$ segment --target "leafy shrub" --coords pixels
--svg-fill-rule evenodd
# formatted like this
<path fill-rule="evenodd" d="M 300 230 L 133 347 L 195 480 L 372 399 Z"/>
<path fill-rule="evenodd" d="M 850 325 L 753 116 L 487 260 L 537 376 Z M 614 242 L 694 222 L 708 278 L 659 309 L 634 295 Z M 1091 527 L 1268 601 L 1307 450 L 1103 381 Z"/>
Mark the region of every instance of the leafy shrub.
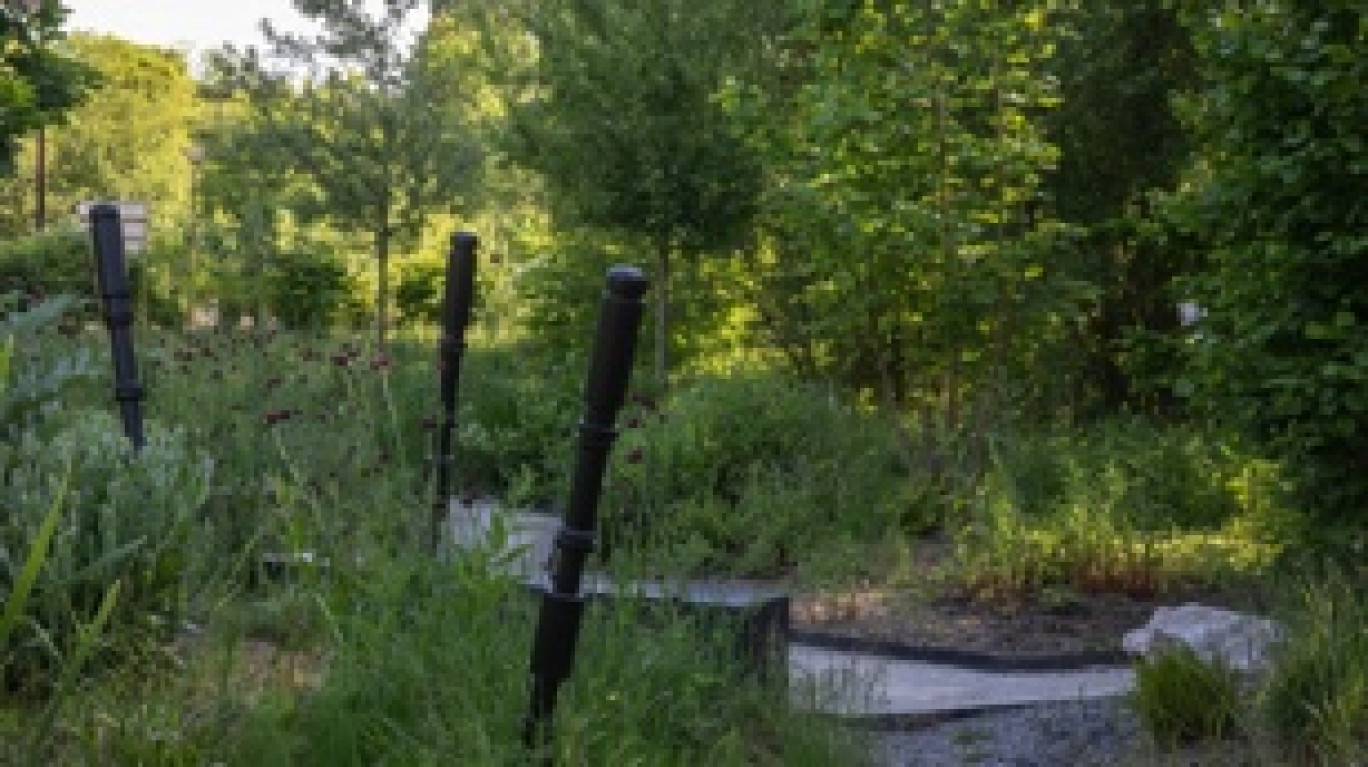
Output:
<path fill-rule="evenodd" d="M 542 504 L 564 494 L 569 471 L 575 425 L 582 409 L 584 367 L 575 353 L 564 353 L 558 360 L 547 355 L 530 354 L 518 345 L 495 348 L 471 348 L 462 369 L 457 438 L 456 477 L 467 490 L 479 492 L 505 492 L 515 488 L 523 500 Z M 434 372 L 431 393 L 426 395 L 436 411 L 438 402 Z"/>
<path fill-rule="evenodd" d="M 78 383 L 89 380 L 95 372 L 92 356 L 87 349 L 73 348 L 63 353 L 53 353 L 51 339 L 45 338 L 76 303 L 69 297 L 61 296 L 30 304 L 27 308 L 10 311 L 6 297 L 0 296 L 0 439 L 12 437 L 18 429 L 36 427 L 38 420 L 58 409 L 60 397 Z"/>
<path fill-rule="evenodd" d="M 789 566 L 825 537 L 854 536 L 874 538 L 906 521 L 904 514 L 910 505 L 909 482 L 889 428 L 826 391 L 770 372 L 703 379 L 679 389 L 662 409 L 641 397 L 619 419 L 625 431 L 614 453 L 604 508 L 609 537 L 691 549 L 700 567 L 772 574 Z"/>
<path fill-rule="evenodd" d="M 1198 741 L 1227 738 L 1235 734 L 1240 710 L 1241 684 L 1235 672 L 1219 663 L 1205 660 L 1188 647 L 1173 647 L 1155 656 L 1138 662 L 1136 668 L 1136 687 L 1131 697 L 1131 702 L 1145 727 L 1160 745 L 1170 747 L 1192 744 Z"/>
<path fill-rule="evenodd" d="M 441 261 L 427 260 L 416 260 L 404 264 L 398 278 L 394 293 L 395 306 L 398 311 L 400 324 L 426 323 L 439 324 L 445 278 L 445 266 Z"/>
<path fill-rule="evenodd" d="M 1288 636 L 1279 646 L 1261 698 L 1261 711 L 1281 740 L 1315 756 L 1325 764 L 1348 764 L 1368 753 L 1368 597 L 1360 583 L 1356 588 L 1348 579 L 1335 578 L 1304 590 L 1296 612 L 1288 623 Z"/>
<path fill-rule="evenodd" d="M 1184 581 L 1255 572 L 1270 565 L 1297 530 L 1284 506 L 1278 466 L 1199 432 L 1180 427 L 1159 427 L 1139 421 L 1121 421 L 1063 434 L 1031 435 L 998 443 L 990 470 L 977 489 L 976 512 L 959 532 L 959 554 L 976 589 L 1001 595 L 1022 594 L 1047 585 L 1067 584 L 1088 592 L 1117 591 L 1144 598 Z"/>
<path fill-rule="evenodd" d="M 518 322 L 528 345 L 556 355 L 566 349 L 588 349 L 607 270 L 616 264 L 640 263 L 644 253 L 636 243 L 594 231 L 556 231 L 554 247 L 518 260 L 510 273 L 510 288 Z M 735 319 L 738 314 L 736 285 L 744 279 L 731 269 L 739 263 L 720 259 L 702 264 L 670 282 L 670 356 L 672 371 L 686 370 L 733 351 L 744 334 Z M 637 357 L 644 360 L 653 356 L 654 300 L 647 299 Z"/>
<path fill-rule="evenodd" d="M 94 268 L 89 237 L 84 230 L 76 227 L 54 227 L 44 232 L 0 243 L 0 292 L 9 292 L 58 294 L 63 293 L 94 298 Z"/>
<path fill-rule="evenodd" d="M 1060 434 L 1030 435 L 998 444 L 990 477 L 993 490 L 1009 494 L 1014 505 L 1029 516 L 1045 516 L 1063 507 L 1086 505 L 1094 513 L 1124 519 L 1142 530 L 1211 530 L 1269 500 L 1278 491 L 1276 467 L 1234 444 L 1192 428 L 1156 425 L 1137 418 L 1105 422 L 1087 429 Z"/>
<path fill-rule="evenodd" d="M 340 318 L 342 309 L 347 305 L 356 288 L 350 272 L 335 256 L 325 253 L 294 252 L 280 254 L 267 273 L 265 288 L 271 314 L 288 327 L 303 328 L 327 327 Z"/>
<path fill-rule="evenodd" d="M 184 433 L 148 423 L 146 447 L 133 456 L 116 418 L 102 411 L 74 412 L 67 424 L 48 440 L 28 431 L 17 441 L 0 443 L 0 480 L 8 499 L 5 518 L 0 523 L 0 587 L 7 593 L 13 588 L 24 554 L 54 503 L 62 479 L 69 474 L 61 519 L 28 602 L 23 626 L 1 650 L 9 659 L 6 682 L 11 688 L 40 689 L 78 640 L 81 622 L 95 614 L 111 584 L 119 583 L 123 591 L 108 624 L 109 638 L 102 648 L 107 654 L 138 652 L 142 640 L 174 626 L 187 598 L 197 552 L 198 512 L 207 494 L 212 468 L 211 461 L 188 450 Z"/>
<path fill-rule="evenodd" d="M 1203 410 L 1239 426 L 1285 461 L 1309 513 L 1362 525 L 1368 500 L 1368 464 L 1360 438 L 1368 427 L 1368 298 L 1368 238 L 1363 238 L 1363 172 L 1368 154 L 1361 127 L 1368 123 L 1368 104 L 1358 86 L 1368 78 L 1368 56 L 1364 56 L 1368 9 L 1359 0 L 1327 0 L 1317 3 L 1279 3 L 1244 12 L 1208 13 L 1193 6 L 1189 18 L 1206 86 L 1189 100 L 1186 117 L 1207 162 L 1171 208 L 1173 219 L 1207 251 L 1208 267 L 1184 287 L 1207 312 L 1189 341 L 1191 367 L 1182 387 Z"/>
<path fill-rule="evenodd" d="M 90 236 L 84 229 L 73 227 L 55 227 L 41 233 L 0 243 L 0 293 L 15 292 L 27 295 L 46 296 L 65 294 L 90 300 L 82 306 L 83 316 L 94 319 L 98 312 L 94 264 Z M 156 323 L 171 324 L 178 319 L 178 309 L 170 296 L 171 282 L 167 275 L 157 273 L 161 264 L 177 262 L 181 255 L 179 243 L 168 237 L 154 237 L 148 244 L 148 251 L 127 258 L 127 266 L 137 313 Z"/>

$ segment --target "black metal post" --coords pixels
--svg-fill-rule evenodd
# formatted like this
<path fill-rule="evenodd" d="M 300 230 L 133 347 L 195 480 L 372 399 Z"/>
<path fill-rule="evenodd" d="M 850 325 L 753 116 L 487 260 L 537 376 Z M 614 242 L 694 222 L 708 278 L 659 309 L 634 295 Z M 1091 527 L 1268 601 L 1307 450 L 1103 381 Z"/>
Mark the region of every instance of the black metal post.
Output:
<path fill-rule="evenodd" d="M 556 695 L 572 667 L 584 604 L 580 589 L 586 558 L 594 550 L 597 507 L 609 452 L 617 433 L 613 425 L 623 402 L 632 366 L 648 281 L 637 268 L 618 266 L 609 270 L 599 316 L 591 364 L 586 384 L 584 416 L 580 423 L 577 460 L 562 526 L 556 537 L 549 582 L 545 586 L 531 657 L 531 704 L 525 723 L 524 740 L 529 748 L 549 747 Z M 544 759 L 550 760 L 549 748 Z"/>
<path fill-rule="evenodd" d="M 110 337 L 115 381 L 115 398 L 119 405 L 126 436 L 137 451 L 144 445 L 141 403 L 144 392 L 138 380 L 132 332 L 133 303 L 125 260 L 123 236 L 119 210 L 115 205 L 102 204 L 91 207 L 90 214 L 98 290 L 102 300 L 104 316 Z"/>
<path fill-rule="evenodd" d="M 465 333 L 471 319 L 478 239 L 473 233 L 461 232 L 453 235 L 446 271 L 442 317 L 442 336 L 439 349 L 439 389 L 442 411 L 436 434 L 434 454 L 436 494 L 432 507 L 429 532 L 431 549 L 435 554 L 440 543 L 442 524 L 449 514 L 452 468 L 453 464 L 452 443 L 456 420 L 456 396 L 461 358 L 465 347 Z"/>

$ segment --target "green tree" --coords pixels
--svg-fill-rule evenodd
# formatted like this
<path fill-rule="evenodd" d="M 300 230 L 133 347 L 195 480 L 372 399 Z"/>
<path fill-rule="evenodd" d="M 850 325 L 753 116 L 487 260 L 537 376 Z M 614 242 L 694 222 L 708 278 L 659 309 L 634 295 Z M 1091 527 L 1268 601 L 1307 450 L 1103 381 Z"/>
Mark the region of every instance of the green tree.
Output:
<path fill-rule="evenodd" d="M 1256 4 L 1228 4 L 1216 12 L 1206 6 L 1189 14 L 1206 84 L 1187 104 L 1187 115 L 1199 141 L 1201 159 L 1172 209 L 1190 236 L 1208 247 L 1209 268 L 1190 283 L 1193 297 L 1208 311 L 1191 340 L 1193 389 L 1198 403 L 1248 430 L 1297 469 L 1307 507 L 1325 516 L 1363 521 L 1368 502 L 1368 456 L 1361 442 L 1368 425 L 1368 299 L 1368 133 L 1368 7 L 1357 0 L 1273 0 Z"/>
<path fill-rule="evenodd" d="M 261 137 L 272 125 L 260 115 L 273 105 L 263 102 L 252 105 L 245 98 L 219 92 L 213 83 L 204 89 L 205 103 L 196 133 L 196 145 L 202 154 L 195 204 L 201 219 L 196 228 L 196 247 L 213 256 L 204 281 L 210 283 L 220 310 L 231 320 L 243 311 L 252 314 L 258 324 L 265 322 L 272 308 L 269 304 L 272 293 L 265 285 L 266 276 L 281 258 L 283 213 L 306 191 L 307 183 L 295 169 L 287 147 Z"/>
<path fill-rule="evenodd" d="M 662 0 L 646 3 L 617 0 L 578 0 L 564 3 L 505 4 L 535 43 L 535 59 L 525 82 L 509 84 L 526 97 L 512 100 L 505 148 L 515 164 L 538 173 L 546 186 L 550 209 L 561 227 L 585 226 L 613 235 L 630 248 L 646 247 L 655 260 L 655 367 L 662 385 L 669 373 L 671 348 L 670 297 L 680 260 L 697 270 L 696 259 L 704 253 L 724 253 L 747 238 L 762 180 L 756 154 L 744 143 L 717 97 L 729 78 L 745 70 L 763 41 L 776 4 L 734 0 Z"/>
<path fill-rule="evenodd" d="M 881 392 L 887 401 L 905 404 L 919 391 L 942 390 L 953 414 L 956 398 L 1012 370 L 1026 370 L 1069 309 L 1047 268 L 1051 227 L 1035 217 L 1045 174 L 1057 156 L 1044 137 L 1037 117 L 1058 100 L 1049 79 L 1040 77 L 1053 35 L 1043 11 L 1028 3 L 1004 7 L 979 3 L 904 4 L 831 2 L 787 41 L 789 65 L 775 84 L 763 82 L 735 96 L 737 108 L 755 114 L 754 144 L 766 148 L 770 173 L 764 227 L 767 245 L 756 254 L 757 304 L 772 339 L 803 367 L 839 375 L 850 384 Z"/>
<path fill-rule="evenodd" d="M 406 46 L 405 33 L 419 0 L 386 0 L 379 16 L 369 15 L 361 4 L 344 0 L 293 0 L 297 11 L 322 25 L 323 33 L 314 37 L 283 32 L 263 21 L 268 51 L 225 49 L 215 62 L 216 78 L 246 95 L 255 110 L 253 140 L 275 148 L 310 184 L 311 195 L 293 200 L 294 211 L 306 220 L 323 220 L 340 232 L 366 235 L 371 240 L 376 266 L 376 340 L 383 349 L 388 325 L 390 260 L 396 251 L 414 245 L 431 213 L 457 210 L 463 193 L 473 189 L 479 154 L 468 130 L 466 102 L 444 60 L 429 54 L 439 39 L 431 27 Z"/>
<path fill-rule="evenodd" d="M 94 83 L 94 72 L 61 49 L 62 25 L 68 12 L 55 0 L 5 0 L 0 6 L 0 179 L 14 172 L 18 138 L 36 129 L 59 122 L 64 112 L 78 104 L 86 90 Z"/>
<path fill-rule="evenodd" d="M 74 34 L 67 39 L 65 49 L 98 72 L 99 86 L 88 93 L 85 102 L 69 111 L 63 126 L 47 130 L 43 171 L 49 208 L 69 213 L 78 202 L 93 200 L 133 200 L 148 204 L 152 226 L 167 231 L 184 223 L 188 210 L 191 165 L 188 152 L 196 107 L 195 86 L 182 53 L 112 37 Z M 16 178 L 0 187 L 0 194 L 18 199 L 25 195 L 32 178 Z M 20 206 L 14 206 L 11 213 L 0 215 L 0 228 L 17 231 L 25 224 L 17 219 Z M 38 171 L 35 142 L 28 142 L 20 164 Z"/>
<path fill-rule="evenodd" d="M 1097 402 L 1106 413 L 1135 406 L 1154 408 L 1169 399 L 1154 379 L 1173 375 L 1178 365 L 1175 339 L 1179 328 L 1172 282 L 1195 266 L 1191 251 L 1164 240 L 1150 201 L 1153 192 L 1171 190 L 1192 158 L 1192 141 L 1173 108 L 1177 96 L 1197 85 L 1197 68 L 1189 30 L 1181 23 L 1178 10 L 1170 0 L 1126 0 L 1122 2 L 1076 2 L 1057 13 L 1052 23 L 1062 31 L 1058 54 L 1046 63 L 1046 72 L 1059 82 L 1060 105 L 1044 117 L 1048 139 L 1060 149 L 1059 163 L 1046 176 L 1051 210 L 1074 227 L 1074 236 L 1060 245 L 1068 255 L 1059 266 L 1069 275 L 1094 287 L 1093 299 L 1086 304 L 1086 321 L 1076 330 L 1078 399 Z"/>

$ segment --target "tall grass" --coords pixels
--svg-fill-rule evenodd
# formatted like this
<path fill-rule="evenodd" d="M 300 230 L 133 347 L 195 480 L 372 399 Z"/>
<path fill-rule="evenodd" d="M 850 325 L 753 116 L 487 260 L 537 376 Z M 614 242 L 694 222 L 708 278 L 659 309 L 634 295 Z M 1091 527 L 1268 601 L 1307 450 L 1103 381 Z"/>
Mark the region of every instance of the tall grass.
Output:
<path fill-rule="evenodd" d="M 1288 619 L 1288 636 L 1279 648 L 1261 698 L 1261 708 L 1265 719 L 1282 741 L 1291 744 L 1295 754 L 1313 759 L 1322 764 L 1358 765 L 1368 763 L 1368 587 L 1343 573 L 1331 573 L 1328 577 L 1304 586 Z"/>
<path fill-rule="evenodd" d="M 1125 421 L 1101 425 L 1088 432 L 998 440 L 990 469 L 977 488 L 973 510 L 958 530 L 958 556 L 971 586 L 980 593 L 1020 596 L 1050 585 L 1064 585 L 1088 592 L 1118 592 L 1146 598 L 1183 586 L 1254 576 L 1268 569 L 1297 534 L 1292 515 L 1282 503 L 1277 467 L 1218 439 L 1189 428 Z"/>
<path fill-rule="evenodd" d="M 64 764 L 523 764 L 529 759 L 520 739 L 535 600 L 523 587 L 493 574 L 492 553 L 467 552 L 455 561 L 435 562 L 413 554 L 430 499 L 423 481 L 428 448 L 424 420 L 435 404 L 435 371 L 425 351 L 398 342 L 384 359 L 345 339 L 281 334 L 223 333 L 162 337 L 146 348 L 150 417 L 176 426 L 148 432 L 155 459 L 156 434 L 175 438 L 181 458 L 158 470 L 167 479 L 211 456 L 213 471 L 196 482 L 160 481 L 151 487 L 182 487 L 184 497 L 158 496 L 138 514 L 188 520 L 147 536 L 201 587 L 177 589 L 176 615 L 147 608 L 140 582 L 129 580 L 109 610 L 158 620 L 153 642 L 99 676 L 80 675 L 58 682 L 80 692 L 53 722 L 21 707 L 2 728 L 6 738 L 37 727 L 45 734 L 37 759 Z M 684 616 L 642 605 L 613 603 L 590 610 L 574 674 L 564 693 L 556 724 L 555 757 L 560 764 L 860 764 L 862 746 L 831 723 L 789 710 L 777 682 L 758 679 L 731 655 L 733 640 Z M 464 396 L 462 457 L 473 488 L 498 491 L 532 471 L 529 495 L 558 492 L 566 457 L 546 448 L 572 433 L 579 390 L 559 391 L 553 379 L 496 352 L 477 352 L 467 373 L 474 377 Z M 328 567 L 296 568 L 282 584 L 263 579 L 251 564 L 262 551 L 310 551 Z M 87 472 L 83 496 L 109 496 L 129 481 L 117 469 L 161 465 L 145 456 Z M 79 433 L 105 435 L 108 415 L 76 418 Z M 44 461 L 67 453 L 32 444 Z"/>
<path fill-rule="evenodd" d="M 625 427 L 609 475 L 604 504 L 605 525 L 613 545 L 652 549 L 660 559 L 684 570 L 752 577 L 784 575 L 825 547 L 851 539 L 876 541 L 889 531 L 923 526 L 914 503 L 914 490 L 890 426 L 832 391 L 794 381 L 776 371 L 752 371 L 699 379 L 676 389 L 666 402 L 637 396 L 620 419 Z"/>

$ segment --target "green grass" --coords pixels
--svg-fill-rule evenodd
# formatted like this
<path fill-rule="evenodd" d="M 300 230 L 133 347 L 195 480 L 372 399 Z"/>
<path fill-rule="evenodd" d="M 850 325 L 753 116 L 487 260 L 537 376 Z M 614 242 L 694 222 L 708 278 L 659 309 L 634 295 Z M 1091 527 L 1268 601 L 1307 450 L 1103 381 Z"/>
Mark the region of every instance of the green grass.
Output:
<path fill-rule="evenodd" d="M 1236 673 L 1219 662 L 1205 660 L 1188 648 L 1179 647 L 1140 661 L 1136 666 L 1136 687 L 1131 697 L 1131 703 L 1146 729 L 1159 744 L 1168 748 L 1208 740 L 1222 740 L 1236 734 L 1241 708 L 1241 686 Z"/>
<path fill-rule="evenodd" d="M 130 459 L 164 478 L 208 455 L 213 469 L 192 507 L 164 498 L 156 508 L 183 508 L 195 518 L 182 535 L 153 537 L 194 579 L 178 581 L 175 619 L 160 618 L 161 632 L 134 631 L 143 614 L 136 599 L 106 603 L 117 614 L 100 646 L 127 646 L 129 651 L 97 670 L 71 665 L 70 687 L 56 686 L 50 702 L 9 706 L 1 723 L 6 747 L 37 726 L 45 733 L 36 756 L 7 751 L 0 756 L 66 764 L 524 764 L 520 724 L 526 706 L 533 600 L 520 586 L 489 575 L 488 556 L 476 553 L 443 565 L 419 555 L 429 499 L 425 418 L 434 412 L 436 376 L 428 350 L 399 341 L 384 362 L 345 338 L 235 332 L 141 338 L 149 391 L 146 413 L 172 430 L 185 462 Z M 723 651 L 732 641 L 677 614 L 650 614 L 627 604 L 592 609 L 555 727 L 556 759 L 560 764 L 859 764 L 863 747 L 833 723 L 788 710 L 784 691 L 753 677 Z M 482 491 L 503 492 L 531 470 L 547 493 L 567 457 L 553 442 L 572 434 L 578 391 L 548 397 L 553 381 L 496 349 L 472 352 L 459 471 Z M 302 572 L 287 584 L 262 583 L 251 563 L 263 551 L 311 551 L 335 565 Z M 72 481 L 83 489 L 73 519 L 85 519 L 103 487 L 121 487 L 122 469 L 86 460 Z M 68 407 L 105 407 L 108 391 L 74 386 L 63 392 Z M 117 431 L 104 415 L 50 428 L 96 430 L 117 443 Z M 98 545 L 71 559 L 73 568 L 100 557 Z M 178 630 L 182 619 L 202 627 L 197 635 Z M 91 635 L 89 614 L 70 625 Z M 50 472 L 43 462 L 33 470 L 35 484 Z M 5 468 L 7 484 L 19 476 L 12 460 Z M 41 348 L 53 352 L 63 340 L 53 335 Z M 121 597 L 141 593 L 130 581 Z"/>
<path fill-rule="evenodd" d="M 1296 540 L 1295 516 L 1282 503 L 1277 466 L 1241 450 L 1236 444 L 1187 427 L 1158 426 L 1126 420 L 1062 434 L 1044 434 L 1000 440 L 957 534 L 961 570 L 972 589 L 986 596 L 1018 596 L 1060 584 L 1088 593 L 1116 592 L 1147 599 L 1191 585 L 1223 583 L 1261 577 Z"/>
<path fill-rule="evenodd" d="M 1287 618 L 1288 636 L 1277 655 L 1260 700 L 1261 713 L 1271 729 L 1299 755 L 1326 764 L 1361 764 L 1368 760 L 1368 585 L 1339 570 L 1304 586 Z"/>
<path fill-rule="evenodd" d="M 10 700 L 0 718 L 0 742 L 12 749 L 39 726 L 44 761 L 65 764 L 521 764 L 528 758 L 520 741 L 535 602 L 516 585 L 490 575 L 480 551 L 443 565 L 420 556 L 431 493 L 426 474 L 437 383 L 431 345 L 398 340 L 384 360 L 342 335 L 236 332 L 140 336 L 153 437 L 175 444 L 146 478 L 169 509 L 184 482 L 157 482 L 211 462 L 203 493 L 192 493 L 194 522 L 161 536 L 152 571 L 173 579 L 125 579 L 106 613 L 101 589 L 64 615 L 67 647 L 77 648 L 103 614 L 100 647 L 128 647 L 107 663 L 50 666 L 58 706 Z M 636 397 L 625 413 L 601 514 L 619 535 L 611 566 L 636 574 L 793 575 L 828 583 L 925 582 L 906 557 L 908 537 L 939 526 L 957 534 L 958 555 L 938 577 L 972 585 L 980 596 L 1121 591 L 1147 597 L 1192 582 L 1223 586 L 1264 578 L 1301 540 L 1278 493 L 1277 468 L 1202 430 L 1129 421 L 1064 432 L 965 433 L 948 425 L 936 431 L 932 461 L 883 414 L 859 407 L 824 388 L 765 370 L 682 382 L 664 403 Z M 624 605 L 591 609 L 555 727 L 559 764 L 860 764 L 867 745 L 829 720 L 788 709 L 783 690 L 751 675 L 724 651 L 731 640 L 666 609 Z M 456 489 L 524 502 L 558 500 L 565 491 L 581 382 L 569 372 L 552 374 L 516 347 L 475 347 L 463 372 Z M 1303 751 L 1339 758 L 1362 745 L 1362 602 L 1317 591 L 1303 625 L 1303 652 L 1283 658 L 1261 707 L 1282 733 L 1313 732 Z M 64 408 L 25 407 L 25 419 L 4 424 L 29 451 L 4 453 L 4 481 L 50 488 L 66 444 L 101 444 L 116 431 L 112 418 L 76 416 L 109 406 L 109 387 L 75 376 L 40 397 L 59 396 Z M 100 520 L 99 504 L 127 504 L 120 456 L 108 449 L 74 463 L 72 519 Z M 262 583 L 251 563 L 261 551 L 311 551 L 335 565 L 301 571 L 287 583 Z M 50 335 L 15 346 L 14 362 L 101 347 L 99 338 Z M 12 515 L 0 523 L 21 562 L 50 507 L 36 494 L 22 530 Z M 107 524 L 63 565 L 73 573 L 123 549 Z M 1159 686 L 1154 705 L 1172 709 L 1203 696 Z M 71 529 L 58 526 L 51 551 L 72 552 Z M 59 578 L 42 599 L 63 605 Z M 204 629 L 193 637 L 178 629 L 183 618 Z M 155 509 L 142 509 L 148 530 L 158 530 Z M 1333 613 L 1315 613 L 1316 599 L 1337 605 Z"/>

